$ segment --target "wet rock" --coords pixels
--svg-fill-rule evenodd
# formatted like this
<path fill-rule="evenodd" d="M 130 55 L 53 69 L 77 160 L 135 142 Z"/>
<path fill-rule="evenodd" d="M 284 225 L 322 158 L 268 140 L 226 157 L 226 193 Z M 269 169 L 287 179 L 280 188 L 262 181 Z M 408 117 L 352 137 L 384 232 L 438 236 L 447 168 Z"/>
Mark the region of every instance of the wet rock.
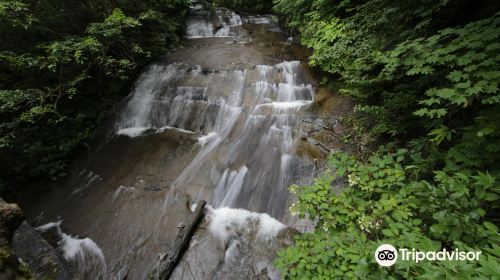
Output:
<path fill-rule="evenodd" d="M 24 215 L 22 211 L 17 204 L 10 204 L 0 199 L 0 247 L 9 243 L 16 228 L 21 224 L 24 219 Z"/>
<path fill-rule="evenodd" d="M 59 243 L 61 240 L 61 238 L 59 230 L 57 227 L 52 227 L 47 229 L 42 232 L 41 231 L 37 231 L 49 244 L 55 248 L 57 248 Z"/>
<path fill-rule="evenodd" d="M 17 204 L 11 204 L 7 203 L 0 198 L 0 280 L 21 279 L 25 277 L 29 277 L 29 272 L 23 270 L 23 266 L 19 262 L 12 248 L 12 237 L 15 230 L 22 222 L 24 219 L 23 213 Z"/>
<path fill-rule="evenodd" d="M 278 237 L 277 235 L 278 246 L 283 248 L 286 247 L 293 245 L 294 241 L 294 237 L 300 233 L 297 229 L 289 227 L 288 227 L 283 230 L 279 232 Z"/>
<path fill-rule="evenodd" d="M 205 224 L 199 228 L 191 241 L 190 248 L 183 257 L 174 271 L 170 279 L 210 279 L 218 265 L 220 261 L 224 256 L 224 248 L 213 236 L 208 233 L 206 224 Z"/>
<path fill-rule="evenodd" d="M 15 232 L 13 239 L 13 247 L 17 255 L 29 267 L 36 279 L 50 279 L 65 280 L 70 279 L 72 280 L 83 279 L 64 259 L 37 231 L 26 222 L 23 222 L 19 228 Z"/>
<path fill-rule="evenodd" d="M 277 251 L 293 243 L 293 236 L 300 233 L 296 230 L 287 227 L 265 214 L 255 213 L 240 209 L 229 209 L 207 209 L 208 213 L 205 220 L 194 235 L 189 248 L 174 271 L 170 279 L 223 279 L 227 280 L 260 279 L 266 280 L 271 279 L 280 279 L 279 271 L 271 264 L 276 257 Z"/>
<path fill-rule="evenodd" d="M 291 184 L 308 185 L 326 156 L 335 144 L 336 137 L 322 126 L 330 126 L 325 119 L 337 113 L 338 101 L 328 93 L 315 90 L 317 83 L 304 65 L 308 53 L 294 45 L 286 46 L 287 36 L 280 32 L 267 32 L 271 26 L 251 24 L 239 26 L 233 13 L 219 13 L 227 28 L 222 28 L 209 11 L 196 10 L 188 24 L 188 36 L 196 39 L 185 40 L 184 45 L 150 67 L 142 76 L 117 121 L 112 134 L 128 128 L 123 136 L 110 138 L 85 166 L 99 173 L 103 180 L 93 180 L 94 176 L 70 177 L 58 193 L 48 194 L 45 199 L 34 197 L 33 216 L 45 210 L 47 222 L 62 218 L 72 234 L 88 236 L 102 247 L 108 261 L 106 279 L 146 279 L 159 254 L 169 251 L 179 230 L 179 224 L 190 211 L 185 203 L 203 198 L 215 203 L 257 212 L 266 212 L 287 225 L 307 232 L 314 224 L 302 226 L 285 211 L 294 200 L 286 189 Z M 257 240 L 259 223 L 252 217 L 241 227 L 227 226 L 230 238 L 223 240 L 212 234 L 207 220 L 197 231 L 187 251 L 171 279 L 274 279 L 280 276 L 272 264 L 277 250 L 291 243 L 294 231 L 286 228 L 271 237 L 271 242 Z M 306 121 L 299 120 L 302 113 L 311 117 Z M 305 134 L 312 141 L 302 141 L 300 137 Z M 75 188 L 87 190 L 71 194 Z"/>

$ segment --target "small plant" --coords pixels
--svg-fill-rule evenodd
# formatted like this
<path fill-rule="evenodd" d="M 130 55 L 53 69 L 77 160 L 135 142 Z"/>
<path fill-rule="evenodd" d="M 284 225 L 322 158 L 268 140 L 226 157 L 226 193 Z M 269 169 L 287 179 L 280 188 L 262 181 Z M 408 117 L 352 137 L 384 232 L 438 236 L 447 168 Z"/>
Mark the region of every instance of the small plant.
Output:
<path fill-rule="evenodd" d="M 319 221 L 316 231 L 299 236 L 295 245 L 281 252 L 277 264 L 285 278 L 302 279 L 356 278 L 363 279 L 434 279 L 440 277 L 451 279 L 497 279 L 500 272 L 494 264 L 499 262 L 498 205 L 499 201 L 500 151 L 500 71 L 499 64 L 500 16 L 498 4 L 488 6 L 488 13 L 478 3 L 431 0 L 414 2 L 375 0 L 361 2 L 345 1 L 329 1 L 275 0 L 275 9 L 290 28 L 300 31 L 303 44 L 314 51 L 308 60 L 311 64 L 331 74 L 329 84 L 341 94 L 350 96 L 358 103 L 348 123 L 351 128 L 349 138 L 355 157 L 342 153 L 332 154 L 329 170 L 311 186 L 290 188 L 299 198 L 292 211 Z M 451 248 L 482 250 L 485 255 L 477 263 L 433 262 L 418 264 L 399 262 L 391 269 L 380 268 L 371 256 L 381 242 L 425 250 Z M 366 139 L 382 145 L 376 153 L 366 148 Z M 334 185 L 340 177 L 349 184 L 342 192 Z M 463 13 L 475 13 L 475 18 L 464 18 Z"/>
<path fill-rule="evenodd" d="M 276 264 L 285 278 L 300 279 L 319 279 L 348 278 L 371 279 L 428 278 L 434 275 L 451 275 L 462 278 L 489 279 L 493 276 L 498 276 L 498 268 L 491 265 L 500 260 L 500 236 L 497 226 L 490 222 L 487 213 L 492 213 L 500 200 L 500 183 L 488 173 L 467 174 L 435 171 L 432 180 L 417 179 L 422 172 L 418 167 L 406 164 L 411 156 L 408 150 L 401 149 L 393 153 L 380 152 L 369 158 L 367 162 L 360 162 L 344 153 L 335 153 L 329 160 L 330 169 L 310 186 L 300 187 L 294 186 L 290 187 L 291 192 L 297 195 L 298 202 L 292 206 L 292 213 L 318 220 L 316 230 L 297 237 L 295 245 L 280 252 Z M 376 247 L 384 243 L 428 251 L 444 248 L 482 251 L 483 255 L 478 263 L 443 262 L 429 262 L 418 264 L 399 261 L 391 271 L 378 266 L 373 257 Z M 339 193 L 331 184 L 338 177 L 347 178 L 348 186 Z"/>

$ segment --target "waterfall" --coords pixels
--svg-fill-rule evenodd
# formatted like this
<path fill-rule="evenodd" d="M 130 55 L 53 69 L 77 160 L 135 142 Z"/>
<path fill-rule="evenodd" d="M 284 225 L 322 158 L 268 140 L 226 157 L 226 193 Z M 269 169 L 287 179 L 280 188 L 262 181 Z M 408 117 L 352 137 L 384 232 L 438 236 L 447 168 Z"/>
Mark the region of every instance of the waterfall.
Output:
<path fill-rule="evenodd" d="M 267 16 L 249 16 L 247 17 L 242 21 L 246 24 L 274 24 L 274 22 L 271 16 L 269 15 Z"/>
<path fill-rule="evenodd" d="M 257 65 L 251 69 L 227 71 L 199 71 L 200 67 L 181 64 L 175 64 L 162 67 L 154 66 L 146 72 L 138 81 L 135 92 L 116 126 L 118 134 L 124 134 L 123 130 L 135 132 L 127 136 L 139 136 L 141 131 L 162 132 L 161 128 L 179 129 L 197 134 L 200 147 L 198 154 L 172 184 L 172 188 L 181 191 L 188 186 L 199 186 L 199 191 L 195 194 L 189 194 L 195 199 L 206 199 L 215 206 L 240 207 L 262 212 L 266 212 L 276 217 L 282 217 L 286 208 L 287 186 L 290 179 L 287 173 L 288 166 L 293 159 L 294 140 L 296 135 L 296 113 L 311 103 L 314 97 L 313 87 L 301 81 L 301 66 L 299 61 L 287 61 L 274 65 Z M 212 194 L 212 199 L 203 196 L 207 191 Z"/>
<path fill-rule="evenodd" d="M 58 239 L 57 244 L 62 253 L 63 257 L 68 261 L 75 264 L 80 274 L 88 279 L 102 279 L 106 272 L 106 262 L 101 248 L 90 238 L 82 238 L 74 237 L 62 231 L 61 228 L 62 220 L 59 221 L 48 223 L 44 225 L 37 227 L 36 230 L 42 233 L 53 230 Z"/>
<path fill-rule="evenodd" d="M 65 257 L 90 279 L 146 279 L 159 254 L 168 252 L 185 220 L 191 213 L 193 204 L 202 199 L 207 201 L 206 215 L 171 279 L 257 279 L 266 275 L 270 279 L 279 279 L 279 273 L 272 264 L 278 250 L 293 238 L 294 218 L 286 211 L 294 199 L 287 189 L 290 184 L 308 184 L 316 169 L 312 157 L 317 155 L 316 150 L 301 139 L 309 128 L 307 121 L 315 116 L 318 104 L 314 104 L 315 92 L 311 76 L 286 43 L 286 37 L 267 16 L 242 16 L 223 8 L 210 13 L 196 6 L 188 16 L 184 44 L 146 68 L 138 78 L 111 126 L 111 136 L 102 140 L 85 161 L 79 161 L 69 173 L 64 188 L 39 199 L 41 207 L 35 211 L 43 222 L 65 219 L 64 224 L 75 236 L 60 231 L 60 223 L 51 224 L 52 230 L 57 229 L 60 242 L 59 248 Z M 42 232 L 50 226 L 39 228 Z"/>
<path fill-rule="evenodd" d="M 233 28 L 243 24 L 241 17 L 237 14 L 231 11 L 221 9 L 216 11 L 214 15 L 198 9 L 192 9 L 190 18 L 187 22 L 187 27 L 186 36 L 191 39 L 196 38 L 219 37 L 227 37 L 234 36 Z"/>

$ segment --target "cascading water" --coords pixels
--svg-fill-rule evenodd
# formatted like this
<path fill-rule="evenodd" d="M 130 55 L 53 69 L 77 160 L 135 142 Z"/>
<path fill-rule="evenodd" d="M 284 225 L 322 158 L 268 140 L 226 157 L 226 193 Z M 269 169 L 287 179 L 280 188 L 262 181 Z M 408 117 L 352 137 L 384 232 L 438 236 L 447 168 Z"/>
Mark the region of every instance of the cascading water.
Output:
<path fill-rule="evenodd" d="M 308 184 L 315 172 L 315 163 L 300 150 L 301 115 L 311 110 L 315 97 L 315 89 L 307 72 L 288 50 L 287 38 L 268 17 L 252 16 L 241 17 L 234 12 L 223 9 L 210 13 L 195 7 L 187 21 L 186 41 L 183 48 L 179 48 L 146 69 L 136 82 L 134 89 L 119 114 L 113 126 L 112 136 L 95 151 L 87 161 L 79 162 L 68 179 L 67 186 L 39 201 L 39 207 L 32 210 L 32 216 L 41 216 L 40 221 L 47 222 L 64 219 L 64 236 L 84 236 L 71 244 L 79 245 L 83 251 L 101 251 L 105 260 L 97 272 L 82 271 L 88 275 L 101 275 L 101 279 L 145 279 L 154 266 L 158 254 L 168 252 L 186 216 L 190 215 L 193 204 L 202 199 L 207 201 L 206 217 L 193 238 L 190 247 L 174 272 L 172 279 L 248 279 L 262 277 L 277 279 L 279 275 L 272 265 L 277 250 L 286 243 L 287 235 L 297 220 L 285 212 L 293 201 L 287 190 L 289 184 Z M 90 258 L 72 258 L 84 268 L 93 267 Z"/>
<path fill-rule="evenodd" d="M 266 16 L 249 16 L 244 19 L 244 23 L 249 24 L 272 24 L 274 23 L 272 17 L 273 16 L 268 15 Z"/>
<path fill-rule="evenodd" d="M 135 92 L 117 125 L 117 133 L 138 136 L 141 131 L 158 131 L 164 128 L 185 130 L 199 135 L 198 142 L 201 147 L 197 155 L 172 184 L 172 190 L 185 191 L 195 200 L 204 199 L 215 206 L 240 207 L 261 212 L 266 212 L 277 218 L 281 218 L 286 208 L 287 188 L 289 182 L 288 167 L 293 158 L 294 137 L 298 134 L 295 128 L 297 111 L 312 103 L 314 95 L 312 86 L 301 81 L 300 61 L 287 61 L 274 65 L 257 65 L 252 69 L 210 72 L 200 71 L 199 66 L 190 66 L 183 64 L 174 64 L 162 67 L 152 66 L 140 79 Z M 224 86 L 213 81 L 222 81 Z"/>
<path fill-rule="evenodd" d="M 106 262 L 102 251 L 92 239 L 88 238 L 83 238 L 73 237 L 65 233 L 61 229 L 62 220 L 57 222 L 53 222 L 37 227 L 37 231 L 44 233 L 50 230 L 55 230 L 56 238 L 58 238 L 57 244 L 62 252 L 64 257 L 67 261 L 75 263 L 79 272 L 88 278 L 99 279 L 105 275 L 106 271 Z"/>
<path fill-rule="evenodd" d="M 242 20 L 240 16 L 232 11 L 224 10 L 218 10 L 213 14 L 203 10 L 199 7 L 196 7 L 191 10 L 191 16 L 187 23 L 187 27 L 186 36 L 191 39 L 195 38 L 218 37 L 227 37 L 235 35 L 232 29 L 235 27 L 242 25 Z"/>

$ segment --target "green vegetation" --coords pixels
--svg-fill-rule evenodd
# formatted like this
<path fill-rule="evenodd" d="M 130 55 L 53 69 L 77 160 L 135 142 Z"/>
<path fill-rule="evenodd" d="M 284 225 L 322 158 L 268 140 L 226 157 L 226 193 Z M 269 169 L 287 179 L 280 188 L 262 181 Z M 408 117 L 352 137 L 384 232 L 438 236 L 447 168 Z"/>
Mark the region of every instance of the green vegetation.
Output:
<path fill-rule="evenodd" d="M 0 86 L 0 167 L 2 171 L 0 191 L 4 192 L 26 181 L 56 179 L 64 175 L 66 163 L 78 147 L 85 148 L 82 144 L 86 141 L 104 116 L 110 112 L 114 103 L 128 93 L 130 84 L 141 67 L 162 53 L 169 46 L 176 43 L 189 2 L 188 0 L 102 1 L 50 0 L 35 1 L 22 0 L 0 0 Z"/>
<path fill-rule="evenodd" d="M 376 0 L 361 1 L 343 0 L 274 0 L 274 7 L 284 25 L 300 34 L 302 44 L 312 49 L 310 64 L 328 73 L 324 83 L 335 91 L 352 97 L 357 103 L 352 117 L 348 121 L 353 127 L 350 142 L 359 144 L 351 155 L 341 151 L 330 156 L 328 170 L 310 186 L 289 188 L 299 199 L 290 210 L 296 214 L 317 221 L 316 231 L 298 236 L 295 245 L 280 252 L 276 264 L 285 279 L 413 279 L 500 279 L 500 208 L 500 5 L 499 1 L 443 0 L 402 1 Z M 51 0 L 0 0 L 0 167 L 2 171 L 0 191 L 5 192 L 26 181 L 60 178 L 71 155 L 85 142 L 116 101 L 126 93 L 138 70 L 177 41 L 188 0 L 101 1 Z M 373 258 L 374 250 L 383 243 L 426 251 L 443 249 L 480 250 L 482 255 L 479 262 L 398 262 L 391 268 L 381 268 Z M 272 1 L 220 0 L 204 2 L 208 5 L 217 4 L 243 11 L 265 11 L 273 5 Z"/>
<path fill-rule="evenodd" d="M 316 231 L 299 236 L 295 245 L 281 252 L 277 265 L 286 279 L 330 279 L 334 278 L 387 279 L 413 278 L 418 279 L 499 279 L 500 235 L 498 229 L 500 222 L 500 89 L 500 8 L 498 2 L 449 1 L 444 0 L 408 1 L 373 0 L 369 1 L 275 0 L 275 9 L 281 16 L 284 24 L 300 33 L 302 43 L 313 50 L 309 63 L 329 73 L 325 83 L 339 93 L 351 96 L 358 104 L 350 121 L 354 128 L 350 141 L 361 145 L 357 151 L 364 151 L 350 156 L 342 151 L 331 156 L 328 171 L 310 186 L 302 187 L 291 186 L 291 191 L 297 195 L 298 201 L 291 210 L 301 216 L 318 220 Z M 399 262 L 389 269 L 380 267 L 373 258 L 376 247 L 384 243 L 426 251 L 442 249 L 482 250 L 480 262 Z M 331 186 L 343 181 L 347 186 L 342 190 Z M 359 139 L 372 139 L 368 143 Z"/>

